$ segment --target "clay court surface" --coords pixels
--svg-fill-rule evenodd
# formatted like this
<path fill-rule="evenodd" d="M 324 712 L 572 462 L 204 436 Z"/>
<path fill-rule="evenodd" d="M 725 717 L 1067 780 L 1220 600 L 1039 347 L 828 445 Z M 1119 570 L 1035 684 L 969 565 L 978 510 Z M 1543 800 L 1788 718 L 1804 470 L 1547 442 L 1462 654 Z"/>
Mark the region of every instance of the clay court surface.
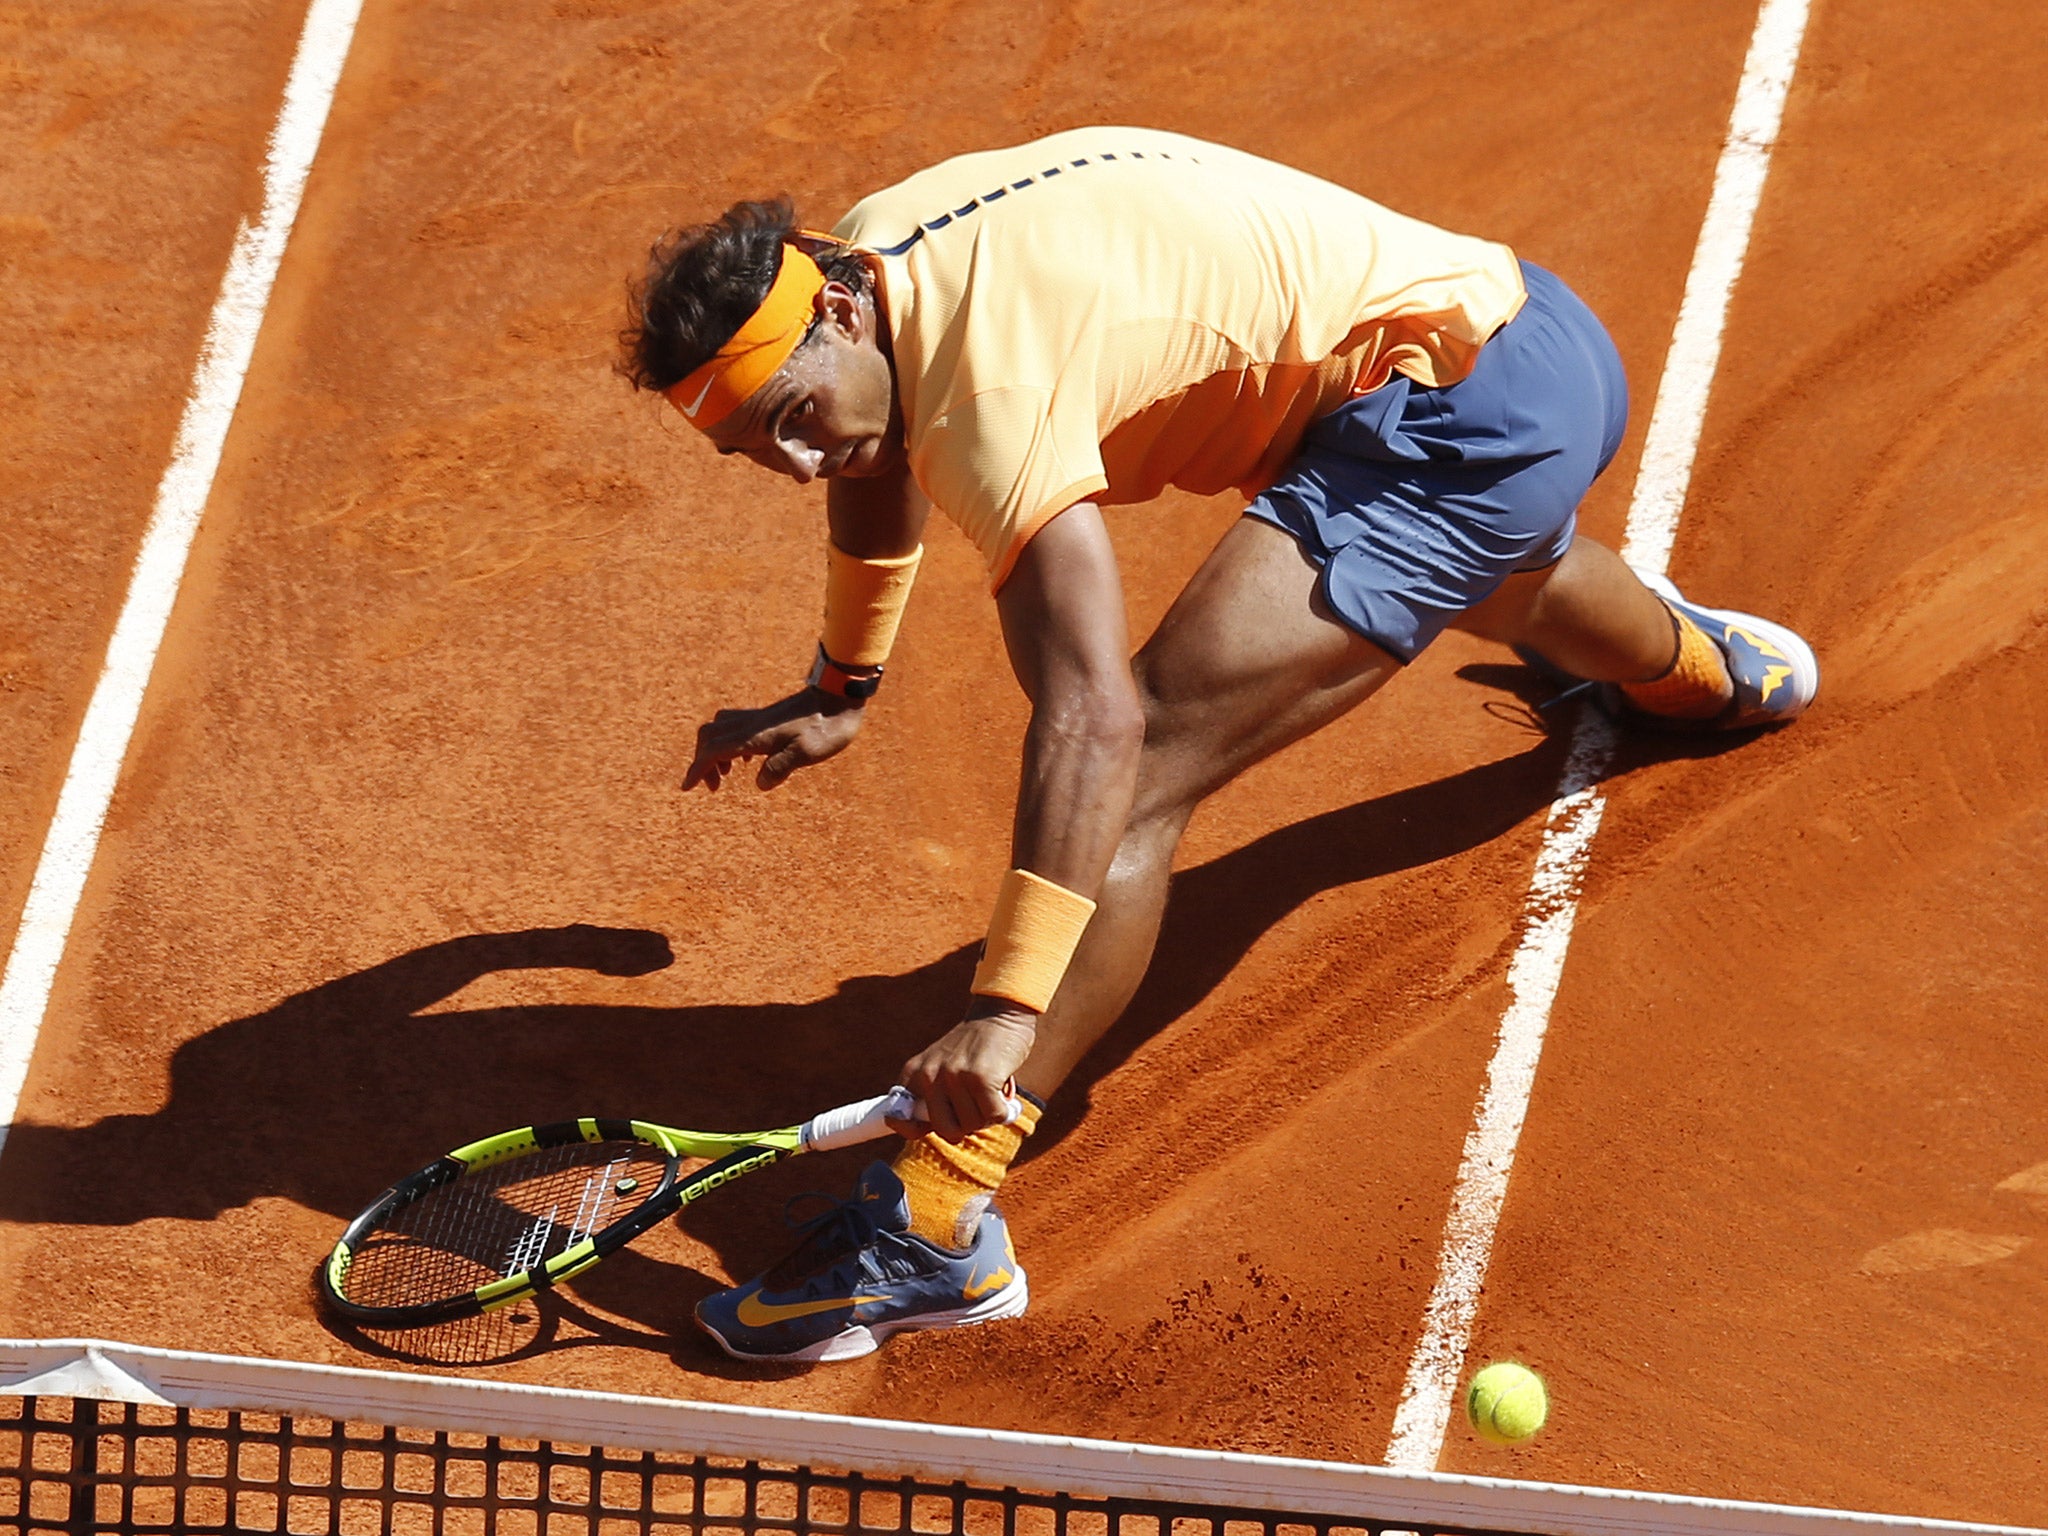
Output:
<path fill-rule="evenodd" d="M 1096 120 L 1173 127 L 1292 162 L 1559 270 L 1608 321 L 1637 390 L 1630 442 L 1582 516 L 1615 541 L 1756 10 L 1752 0 L 1318 5 L 373 0 L 364 14 L 0 1169 L 0 1330 L 375 1365 L 320 1323 L 307 1279 L 343 1219 L 392 1175 L 485 1131 L 583 1112 L 742 1128 L 878 1090 L 956 1011 L 1004 861 L 1022 710 L 972 550 L 937 527 L 887 689 L 855 751 L 774 795 L 677 793 L 697 721 L 782 694 L 808 663 L 822 590 L 822 498 L 715 456 L 609 373 L 624 279 L 662 227 L 784 189 L 813 223 L 932 159 Z M 1672 569 L 1691 594 L 1791 621 L 1822 655 L 1822 700 L 1795 729 L 1731 749 L 1629 743 L 1615 771 L 1472 1346 L 1546 1371 L 1558 1406 L 1530 1449 L 1495 1452 L 1454 1425 L 1444 1469 L 2028 1524 L 2048 1516 L 2040 1389 L 2048 1366 L 2048 968 L 2048 510 L 2040 470 L 2048 417 L 2048 9 L 1998 0 L 1818 0 L 1731 322 Z M 1197 819 L 1151 981 L 1052 1113 L 1004 1197 L 1036 1292 L 1028 1318 L 810 1372 L 739 1370 L 688 1326 L 694 1300 L 779 1254 L 783 1198 L 850 1179 L 858 1153 L 776 1168 L 589 1276 L 548 1337 L 494 1373 L 565 1385 L 1353 1460 L 1384 1457 L 1565 743 L 1529 723 L 1530 680 L 1505 654 L 1451 635 L 1365 710 L 1228 789 Z M 171 439 L 237 221 L 249 217 L 302 8 L 240 0 L 0 6 L 0 944 L 11 937 Z M 1110 516 L 1143 634 L 1236 510 L 1180 498 Z"/>

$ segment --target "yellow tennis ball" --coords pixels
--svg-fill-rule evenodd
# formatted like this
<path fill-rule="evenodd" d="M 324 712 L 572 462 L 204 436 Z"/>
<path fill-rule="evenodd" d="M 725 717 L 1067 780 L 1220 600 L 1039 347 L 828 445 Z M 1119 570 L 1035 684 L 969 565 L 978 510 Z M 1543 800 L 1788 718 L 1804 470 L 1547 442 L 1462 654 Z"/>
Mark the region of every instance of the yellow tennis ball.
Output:
<path fill-rule="evenodd" d="M 1512 1445 L 1525 1442 L 1545 1425 L 1548 1409 L 1548 1394 L 1542 1379 L 1527 1367 L 1511 1361 L 1487 1366 L 1474 1376 L 1467 1394 L 1467 1412 L 1473 1426 L 1482 1438 L 1497 1445 Z"/>

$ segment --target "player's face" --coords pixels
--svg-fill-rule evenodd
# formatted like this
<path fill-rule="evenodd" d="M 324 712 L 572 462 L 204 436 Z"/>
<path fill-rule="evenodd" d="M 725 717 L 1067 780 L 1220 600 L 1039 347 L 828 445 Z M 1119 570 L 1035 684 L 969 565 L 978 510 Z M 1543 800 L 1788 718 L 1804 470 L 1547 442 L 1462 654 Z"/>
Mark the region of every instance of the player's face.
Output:
<path fill-rule="evenodd" d="M 874 308 L 841 284 L 828 283 L 822 295 L 820 321 L 780 370 L 708 434 L 722 454 L 740 454 L 804 484 L 819 478 L 871 476 L 892 468 L 902 460 L 902 437 L 889 358 L 881 349 Z"/>

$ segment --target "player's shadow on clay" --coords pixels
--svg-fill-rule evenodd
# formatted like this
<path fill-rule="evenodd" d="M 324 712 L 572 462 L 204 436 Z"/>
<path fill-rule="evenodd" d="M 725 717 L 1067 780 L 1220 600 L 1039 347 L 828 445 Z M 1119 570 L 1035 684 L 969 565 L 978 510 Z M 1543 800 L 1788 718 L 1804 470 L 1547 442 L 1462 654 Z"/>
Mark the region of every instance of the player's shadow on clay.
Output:
<path fill-rule="evenodd" d="M 448 939 L 326 983 L 187 1041 L 172 1054 L 169 1100 L 153 1113 L 113 1115 L 79 1127 L 23 1123 L 10 1128 L 0 1186 L 0 1220 L 112 1226 L 161 1217 L 204 1220 L 259 1199 L 282 1198 L 327 1214 L 339 1225 L 393 1178 L 474 1137 L 527 1123 L 586 1114 L 623 1114 L 705 1129 L 768 1127 L 887 1086 L 904 1060 L 957 1016 L 975 963 L 972 943 L 904 975 L 851 977 L 831 996 L 813 1001 L 683 1007 L 560 1004 L 439 1010 L 470 983 L 493 972 L 572 969 L 631 978 L 671 964 L 670 940 L 653 932 L 580 926 Z M 1039 1140 L 1053 1141 L 1085 1104 L 1088 1087 L 1142 1042 L 1201 1002 L 1269 928 L 1319 892 L 1441 860 L 1500 836 L 1543 808 L 1554 792 L 1563 747 L 1546 738 L 1519 755 L 1286 826 L 1176 878 L 1156 965 L 1124 1019 L 1079 1071 Z M 686 1226 L 730 1274 L 751 1274 L 787 1246 L 780 1208 L 788 1197 L 812 1189 L 844 1190 L 869 1148 L 773 1166 L 686 1214 Z M 725 1279 L 634 1255 L 600 1265 L 577 1288 L 605 1312 L 666 1334 L 685 1329 L 691 1304 Z"/>

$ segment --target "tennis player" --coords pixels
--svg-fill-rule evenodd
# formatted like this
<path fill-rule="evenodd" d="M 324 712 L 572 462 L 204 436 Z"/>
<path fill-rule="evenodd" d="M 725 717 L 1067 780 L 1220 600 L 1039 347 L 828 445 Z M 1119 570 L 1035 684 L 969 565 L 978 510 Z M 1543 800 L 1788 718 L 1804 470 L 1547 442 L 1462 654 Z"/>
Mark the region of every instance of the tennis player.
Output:
<path fill-rule="evenodd" d="M 714 790 L 748 758 L 765 790 L 847 747 L 877 692 L 935 505 L 984 556 L 1013 668 L 1030 701 L 1011 859 L 961 1021 L 904 1066 L 901 1079 L 927 1103 L 930 1123 L 762 1276 L 703 1301 L 699 1322 L 739 1358 L 817 1360 L 864 1355 L 891 1333 L 1016 1316 L 1029 1294 L 993 1196 L 1048 1097 L 1130 1001 L 1154 950 L 1176 846 L 1197 804 L 1247 767 L 1359 705 L 1450 626 L 1514 646 L 1556 672 L 1599 684 L 1622 715 L 1695 729 L 1744 730 L 1793 720 L 1819 685 L 1811 648 L 1780 624 L 1691 602 L 1575 531 L 1575 509 L 1623 439 L 1627 393 L 1617 352 L 1592 312 L 1557 278 L 1498 244 L 1440 230 L 1292 168 L 1163 131 L 1101 126 L 949 160 L 862 200 L 825 236 L 799 231 L 787 201 L 745 203 L 657 244 L 627 335 L 629 376 L 666 399 L 720 451 L 827 490 L 828 584 L 821 640 L 803 686 L 765 709 L 723 710 L 700 730 L 685 784 Z M 1167 485 L 1250 500 L 1133 661 L 1104 508 L 1153 499 Z M 1014 1078 L 1025 1111 L 1006 1123 L 1004 1085 Z"/>

